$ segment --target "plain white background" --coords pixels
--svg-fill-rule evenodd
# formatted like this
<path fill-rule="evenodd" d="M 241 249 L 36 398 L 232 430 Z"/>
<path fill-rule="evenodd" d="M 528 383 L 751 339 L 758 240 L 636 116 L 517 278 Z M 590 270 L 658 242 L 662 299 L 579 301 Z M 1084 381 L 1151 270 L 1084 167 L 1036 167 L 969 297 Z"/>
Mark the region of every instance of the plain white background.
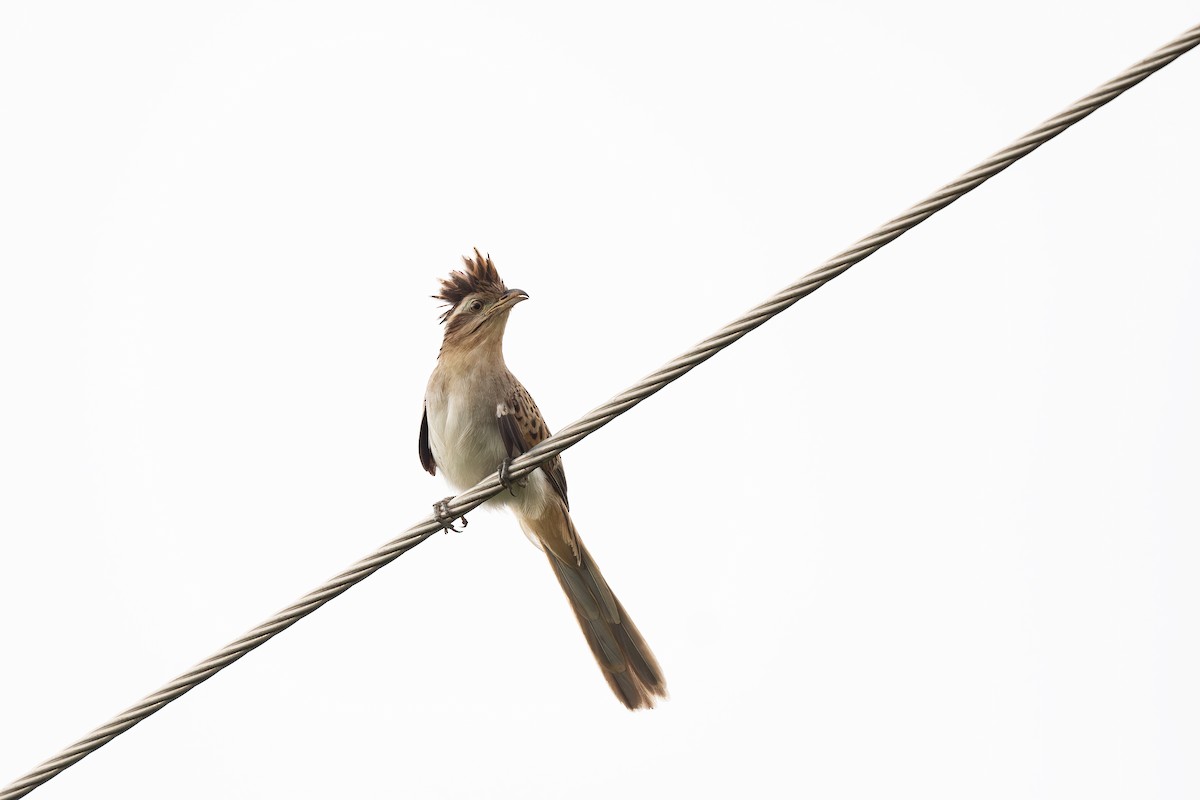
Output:
<path fill-rule="evenodd" d="M 531 293 L 509 323 L 507 358 L 555 428 L 579 416 L 1197 22 L 1194 3 L 1017 2 L 991 7 L 945 2 L 650 4 L 4 3 L 0 14 L 0 784 L 9 782 L 423 517 L 446 487 L 420 470 L 415 445 L 424 385 L 440 344 L 435 284 L 474 245 L 491 252 L 508 283 Z M 1199 53 L 1192 53 L 566 454 L 574 515 L 587 542 L 664 665 L 673 698 L 654 712 L 629 714 L 609 695 L 547 566 L 506 514 L 476 511 L 466 533 L 436 537 L 39 789 L 36 798 L 367 797 L 1195 797 L 1200 791 L 1200 543 L 1200 357 Z"/>

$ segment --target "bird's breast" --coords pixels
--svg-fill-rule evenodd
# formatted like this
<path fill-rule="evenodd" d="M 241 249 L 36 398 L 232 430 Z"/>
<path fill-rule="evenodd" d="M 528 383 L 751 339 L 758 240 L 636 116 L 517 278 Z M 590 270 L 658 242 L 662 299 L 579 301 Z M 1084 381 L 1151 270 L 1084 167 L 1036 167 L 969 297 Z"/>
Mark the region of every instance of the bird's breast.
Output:
<path fill-rule="evenodd" d="M 430 438 L 430 447 L 437 465 L 443 472 L 449 484 L 460 491 L 474 485 L 494 471 L 506 456 L 495 415 L 496 402 L 481 387 L 465 381 L 463 386 L 445 385 L 435 387 L 432 380 L 426 399 Z"/>
<path fill-rule="evenodd" d="M 437 466 L 451 487 L 458 491 L 466 490 L 493 473 L 509 455 L 502 440 L 497 415 L 497 406 L 505 402 L 506 393 L 504 383 L 485 370 L 443 370 L 439 367 L 431 377 L 426 393 L 426 412 L 429 429 L 429 444 Z M 525 486 L 516 486 L 495 496 L 488 504 L 512 506 L 521 513 L 537 516 L 550 500 L 552 493 L 544 474 L 538 470 L 528 476 Z"/>

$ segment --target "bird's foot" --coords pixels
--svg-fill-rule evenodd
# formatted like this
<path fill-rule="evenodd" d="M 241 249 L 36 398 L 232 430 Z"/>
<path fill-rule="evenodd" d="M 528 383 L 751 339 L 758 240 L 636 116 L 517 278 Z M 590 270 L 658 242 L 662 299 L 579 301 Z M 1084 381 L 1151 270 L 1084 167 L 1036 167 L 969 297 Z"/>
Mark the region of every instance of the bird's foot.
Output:
<path fill-rule="evenodd" d="M 523 488 L 528 485 L 528 476 L 517 480 L 513 480 L 510 475 L 512 458 L 505 458 L 498 467 L 498 478 L 502 487 L 508 489 L 511 495 L 515 496 L 514 485 Z"/>
<path fill-rule="evenodd" d="M 461 530 L 454 526 L 454 516 L 450 514 L 449 505 L 449 501 L 453 500 L 455 496 L 448 496 L 433 504 L 435 520 L 441 525 L 445 532 L 460 532 L 466 529 L 468 522 L 464 514 L 458 518 L 462 525 Z"/>

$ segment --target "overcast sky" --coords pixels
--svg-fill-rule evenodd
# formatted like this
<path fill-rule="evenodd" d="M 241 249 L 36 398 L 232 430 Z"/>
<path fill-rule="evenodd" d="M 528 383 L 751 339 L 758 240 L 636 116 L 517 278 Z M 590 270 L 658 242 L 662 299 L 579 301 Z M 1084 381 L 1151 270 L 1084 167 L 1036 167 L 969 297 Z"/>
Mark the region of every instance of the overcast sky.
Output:
<path fill-rule="evenodd" d="M 0 6 L 0 779 L 3 786 L 425 516 L 447 487 L 421 470 L 415 449 L 423 390 L 440 342 L 435 285 L 473 245 L 490 252 L 507 283 L 531 294 L 509 321 L 506 357 L 555 429 L 570 422 L 1196 23 L 1195 2 L 1010 2 L 1000 6 L 918 1 L 847 3 L 5 3 Z M 1170 798 L 1200 795 L 1200 422 L 1200 102 L 1200 53 L 1192 53 L 564 455 L 575 519 L 591 551 L 663 664 L 672 698 L 656 711 L 630 714 L 609 694 L 547 564 L 507 514 L 478 510 L 465 533 L 437 536 L 38 790 L 41 798 L 482 797 Z"/>

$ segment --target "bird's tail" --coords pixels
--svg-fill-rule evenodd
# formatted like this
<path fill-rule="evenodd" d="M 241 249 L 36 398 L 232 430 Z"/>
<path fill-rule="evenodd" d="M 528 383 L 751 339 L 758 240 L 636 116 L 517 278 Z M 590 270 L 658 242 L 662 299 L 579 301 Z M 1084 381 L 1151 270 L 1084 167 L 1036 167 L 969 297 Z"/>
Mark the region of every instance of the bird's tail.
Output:
<path fill-rule="evenodd" d="M 566 508 L 550 508 L 541 518 L 522 517 L 522 525 L 540 540 L 557 578 L 570 603 L 589 646 L 613 692 L 631 710 L 654 707 L 657 700 L 667 696 L 665 681 L 657 660 L 630 617 L 612 591 L 580 539 Z"/>

